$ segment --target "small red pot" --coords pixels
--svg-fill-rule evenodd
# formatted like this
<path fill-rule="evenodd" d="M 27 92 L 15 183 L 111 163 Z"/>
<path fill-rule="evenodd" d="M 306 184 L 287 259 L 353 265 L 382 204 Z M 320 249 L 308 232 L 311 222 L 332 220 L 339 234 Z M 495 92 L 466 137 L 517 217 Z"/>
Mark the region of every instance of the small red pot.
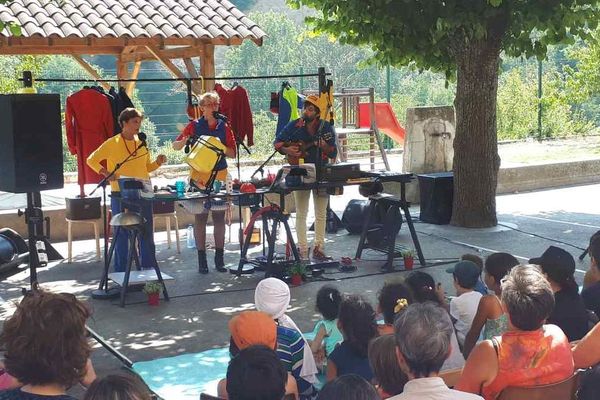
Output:
<path fill-rule="evenodd" d="M 291 276 L 291 278 L 290 283 L 294 286 L 298 286 L 302 284 L 302 276 L 298 274 L 295 274 Z"/>
<path fill-rule="evenodd" d="M 148 304 L 151 306 L 157 306 L 159 305 L 160 293 L 156 292 L 158 293 L 151 293 L 147 295 L 148 297 Z"/>
<path fill-rule="evenodd" d="M 411 270 L 413 269 L 414 261 L 413 257 L 404 257 L 404 265 L 406 270 Z"/>

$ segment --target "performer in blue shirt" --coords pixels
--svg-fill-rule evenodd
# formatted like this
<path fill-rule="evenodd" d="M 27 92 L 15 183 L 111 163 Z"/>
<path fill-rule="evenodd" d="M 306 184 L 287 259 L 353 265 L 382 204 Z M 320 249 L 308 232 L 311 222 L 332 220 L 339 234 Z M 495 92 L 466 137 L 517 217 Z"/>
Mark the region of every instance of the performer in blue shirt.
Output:
<path fill-rule="evenodd" d="M 305 163 L 313 163 L 318 167 L 327 163 L 329 159 L 335 159 L 337 155 L 335 132 L 333 125 L 320 119 L 319 97 L 310 94 L 304 101 L 302 117 L 287 124 L 277 136 L 274 142 L 275 149 L 281 153 L 287 155 L 289 164 L 298 164 L 301 158 Z M 315 210 L 315 236 L 313 252 L 313 258 L 320 261 L 330 259 L 324 252 L 324 244 L 328 199 L 328 195 L 317 193 L 317 190 L 312 190 Z M 306 233 L 307 229 L 306 222 L 311 191 L 307 190 L 294 191 L 296 210 L 296 229 L 300 254 L 303 259 L 309 259 L 309 250 Z"/>

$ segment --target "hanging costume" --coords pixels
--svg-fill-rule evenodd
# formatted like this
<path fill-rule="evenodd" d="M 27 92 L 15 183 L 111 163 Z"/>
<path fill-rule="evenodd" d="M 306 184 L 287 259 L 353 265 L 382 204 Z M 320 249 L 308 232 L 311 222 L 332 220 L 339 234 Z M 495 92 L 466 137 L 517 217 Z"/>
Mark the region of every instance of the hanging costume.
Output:
<path fill-rule="evenodd" d="M 98 183 L 104 178 L 86 164 L 87 157 L 105 141 L 112 136 L 114 131 L 113 112 L 110 104 L 106 96 L 98 91 L 90 88 L 81 90 L 68 97 L 66 102 L 65 117 L 65 122 L 67 141 L 70 153 L 77 156 L 78 182 L 80 186 L 89 183 Z"/>
<path fill-rule="evenodd" d="M 234 137 L 242 141 L 246 140 L 247 146 L 253 146 L 253 120 L 247 90 L 237 84 L 230 90 L 226 89 L 220 84 L 215 84 L 215 90 L 220 98 L 220 106 L 219 111 L 228 117 L 229 123 L 233 129 Z"/>

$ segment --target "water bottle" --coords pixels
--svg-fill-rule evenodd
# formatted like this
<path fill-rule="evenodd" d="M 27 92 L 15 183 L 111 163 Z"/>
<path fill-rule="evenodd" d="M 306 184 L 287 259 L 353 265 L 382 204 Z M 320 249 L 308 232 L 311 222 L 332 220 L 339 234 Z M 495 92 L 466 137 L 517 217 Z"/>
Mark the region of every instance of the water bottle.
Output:
<path fill-rule="evenodd" d="M 231 174 L 228 171 L 226 179 L 226 192 L 227 194 L 231 194 L 233 190 L 233 182 Z"/>
<path fill-rule="evenodd" d="M 187 248 L 195 248 L 195 244 L 194 231 L 192 224 L 188 225 L 187 230 L 186 240 Z"/>
<path fill-rule="evenodd" d="M 39 263 L 40 267 L 44 267 L 47 266 L 48 262 L 48 258 L 44 242 L 42 241 L 37 241 L 36 243 L 36 247 L 38 255 Z"/>

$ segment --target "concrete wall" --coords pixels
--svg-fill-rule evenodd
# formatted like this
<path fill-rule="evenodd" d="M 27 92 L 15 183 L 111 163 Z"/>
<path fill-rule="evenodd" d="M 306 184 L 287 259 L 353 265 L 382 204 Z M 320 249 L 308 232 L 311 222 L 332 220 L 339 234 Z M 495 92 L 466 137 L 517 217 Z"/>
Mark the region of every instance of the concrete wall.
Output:
<path fill-rule="evenodd" d="M 580 161 L 552 163 L 505 168 L 501 168 L 498 175 L 498 181 L 497 194 L 509 193 L 580 184 L 585 184 L 600 183 L 600 159 Z M 386 183 L 384 186 L 387 193 L 400 195 L 400 185 L 395 183 Z M 418 189 L 415 178 L 409 186 Z M 412 203 L 419 203 L 418 195 L 414 200 L 408 200 Z"/>
<path fill-rule="evenodd" d="M 450 106 L 441 106 L 439 107 L 419 107 L 407 109 L 406 126 L 406 132 L 404 144 L 403 165 L 402 171 L 408 171 L 417 174 L 449 171 L 452 170 L 454 152 L 453 147 L 453 142 L 455 135 L 455 123 L 454 108 Z M 419 193 L 418 184 L 416 181 L 407 187 L 407 199 L 412 202 L 418 201 Z"/>

